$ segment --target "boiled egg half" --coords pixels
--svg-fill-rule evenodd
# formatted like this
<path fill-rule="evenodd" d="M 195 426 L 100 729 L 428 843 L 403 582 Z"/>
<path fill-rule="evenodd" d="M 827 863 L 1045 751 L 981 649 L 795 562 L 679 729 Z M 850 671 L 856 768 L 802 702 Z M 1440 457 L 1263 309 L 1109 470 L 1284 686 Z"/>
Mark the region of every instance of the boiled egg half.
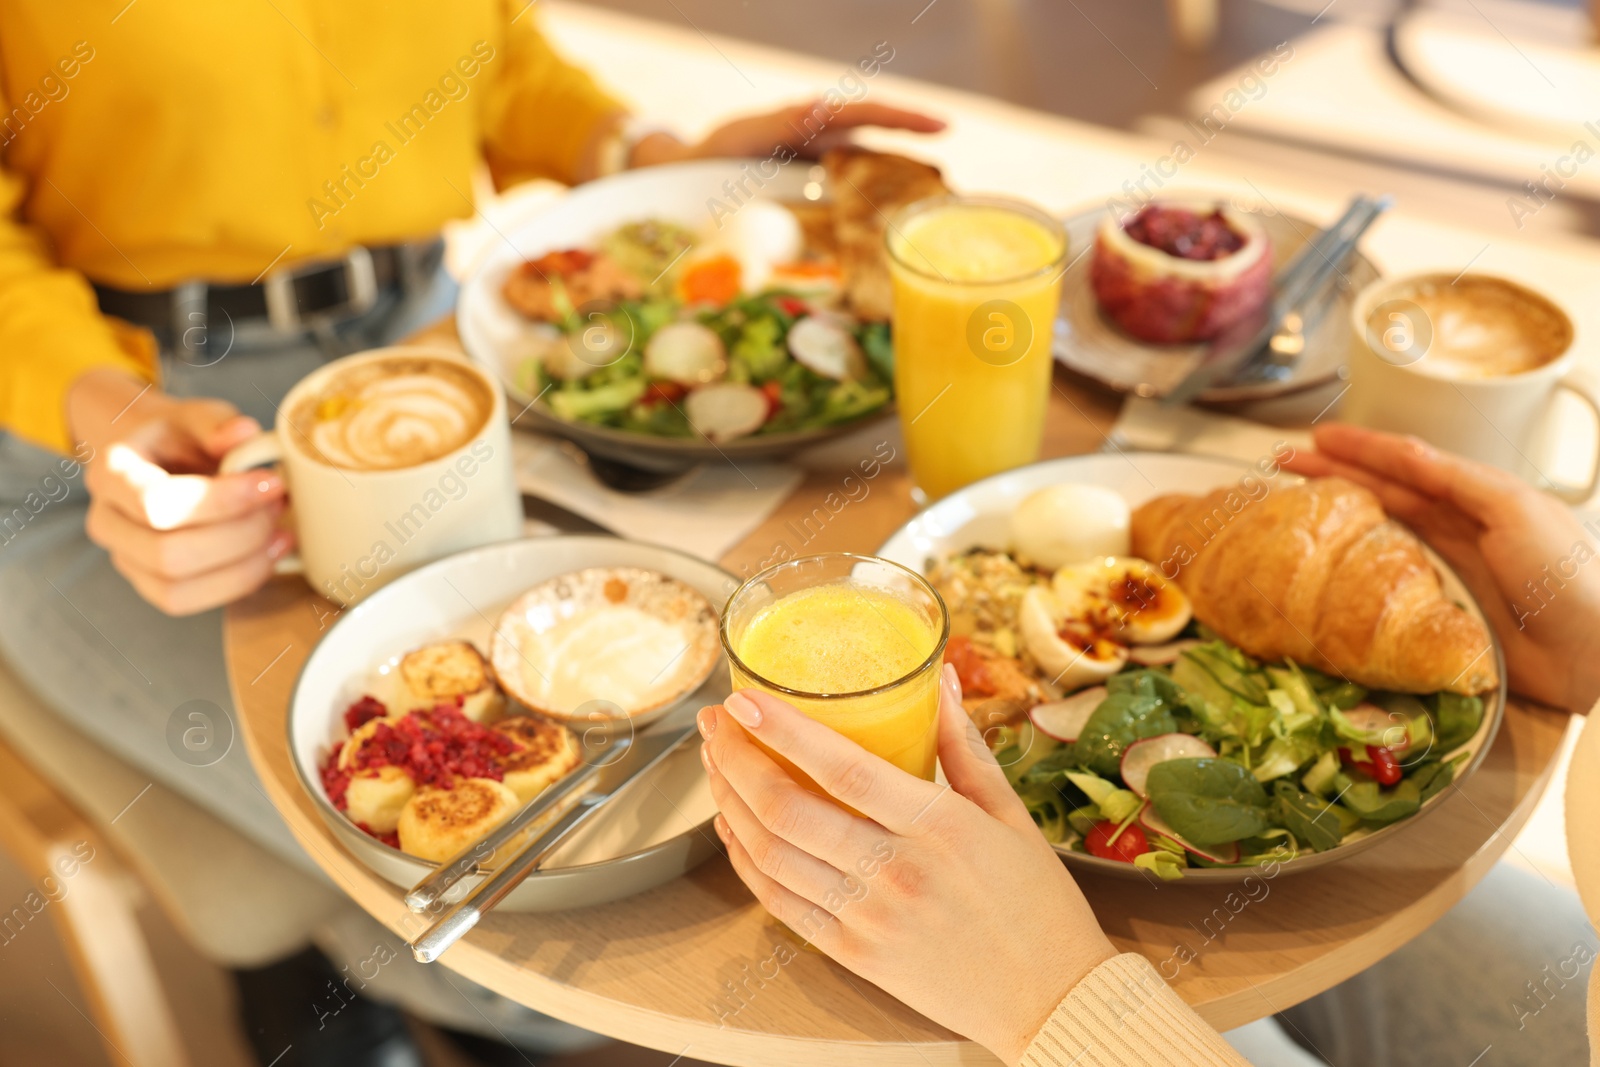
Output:
<path fill-rule="evenodd" d="M 1024 595 L 1018 609 L 1018 627 L 1024 646 L 1049 680 L 1067 692 L 1102 682 L 1125 667 L 1129 657 L 1128 648 L 1097 633 L 1083 618 L 1069 618 L 1055 594 L 1042 586 L 1032 586 Z"/>
<path fill-rule="evenodd" d="M 1051 580 L 1051 589 L 1065 617 L 1084 620 L 1096 631 L 1121 644 L 1147 645 L 1168 642 L 1182 632 L 1192 618 L 1192 606 L 1183 592 L 1161 574 L 1157 567 L 1142 559 L 1125 556 L 1107 556 L 1057 569 Z"/>

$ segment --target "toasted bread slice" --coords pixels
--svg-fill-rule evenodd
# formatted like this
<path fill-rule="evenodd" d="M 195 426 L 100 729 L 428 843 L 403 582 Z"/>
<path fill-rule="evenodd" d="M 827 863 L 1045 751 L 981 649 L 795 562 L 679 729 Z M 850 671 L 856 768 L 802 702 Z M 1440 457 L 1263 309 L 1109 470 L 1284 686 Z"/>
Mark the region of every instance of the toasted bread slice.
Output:
<path fill-rule="evenodd" d="M 937 168 L 899 155 L 877 152 L 856 146 L 844 146 L 830 151 L 822 158 L 828 172 L 834 208 L 834 226 L 839 262 L 843 273 L 847 303 L 858 317 L 871 320 L 888 320 L 892 310 L 892 291 L 884 238 L 889 219 L 902 207 L 917 201 L 949 192 Z"/>
<path fill-rule="evenodd" d="M 504 701 L 485 659 L 479 650 L 468 641 L 446 640 L 425 645 L 406 654 L 399 664 L 399 675 L 415 707 L 426 708 L 461 698 L 463 715 L 476 722 L 491 722 L 503 713 Z"/>
<path fill-rule="evenodd" d="M 518 715 L 501 720 L 491 728 L 511 738 L 518 746 L 516 751 L 500 758 L 499 762 L 504 774 L 504 784 L 514 792 L 520 802 L 525 803 L 576 767 L 580 761 L 581 753 L 576 736 L 564 726 L 538 716 Z"/>
<path fill-rule="evenodd" d="M 364 825 L 372 832 L 380 835 L 392 832 L 396 829 L 403 809 L 415 793 L 415 783 L 406 771 L 393 765 L 358 772 L 351 777 L 346 793 L 346 813 L 352 821 Z"/>
<path fill-rule="evenodd" d="M 396 824 L 401 850 L 420 858 L 441 862 L 449 860 L 505 821 L 521 806 L 514 792 L 502 783 L 486 778 L 458 778 L 450 789 L 426 788 L 418 791 L 405 805 Z"/>
<path fill-rule="evenodd" d="M 803 256 L 809 259 L 833 258 L 837 252 L 837 237 L 835 231 L 833 205 L 825 200 L 782 200 L 782 206 L 795 216 L 801 227 Z"/>

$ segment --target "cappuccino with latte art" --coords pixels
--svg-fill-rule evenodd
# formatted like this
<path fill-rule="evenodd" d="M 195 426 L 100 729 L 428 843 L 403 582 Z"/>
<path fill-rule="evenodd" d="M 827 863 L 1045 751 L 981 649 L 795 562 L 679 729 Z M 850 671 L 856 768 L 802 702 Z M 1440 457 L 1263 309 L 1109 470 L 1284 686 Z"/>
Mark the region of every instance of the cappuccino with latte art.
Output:
<path fill-rule="evenodd" d="M 220 470 L 230 473 L 279 462 L 289 485 L 298 550 L 277 561 L 275 570 L 305 574 L 313 589 L 336 602 L 351 605 L 409 569 L 453 553 L 519 536 L 522 530 L 521 504 L 515 482 L 509 424 L 499 383 L 482 370 L 441 350 L 398 346 L 349 356 L 321 366 L 288 391 L 276 427 L 236 447 L 223 459 Z"/>
<path fill-rule="evenodd" d="M 472 440 L 481 431 L 493 408 L 493 398 L 478 375 L 454 361 L 441 358 L 400 356 L 348 366 L 329 379 L 313 394 L 300 399 L 289 413 L 292 443 L 328 465 L 351 471 L 381 471 L 414 467 L 450 454 Z"/>

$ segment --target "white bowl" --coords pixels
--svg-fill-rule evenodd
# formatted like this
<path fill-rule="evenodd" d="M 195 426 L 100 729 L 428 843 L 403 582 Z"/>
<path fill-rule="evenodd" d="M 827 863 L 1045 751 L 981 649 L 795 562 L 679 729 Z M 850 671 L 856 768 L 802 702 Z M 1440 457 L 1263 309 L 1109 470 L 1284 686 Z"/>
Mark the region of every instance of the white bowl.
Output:
<path fill-rule="evenodd" d="M 719 608 L 690 584 L 660 572 L 636 567 L 606 566 L 566 573 L 542 582 L 515 599 L 496 623 L 488 656 L 496 678 L 508 696 L 537 713 L 565 723 L 582 732 L 585 724 L 625 718 L 638 728 L 658 720 L 704 683 L 719 662 Z M 613 615 L 605 633 L 593 633 L 591 612 L 611 606 L 636 613 L 622 625 L 638 630 L 632 619 L 652 622 L 652 636 L 669 642 L 642 655 L 616 672 L 605 662 L 618 654 L 616 648 L 572 650 L 557 638 L 566 623 L 578 622 L 579 636 L 566 629 L 566 640 L 606 641 L 628 647 Z M 583 686 L 572 705 L 561 698 L 563 666 L 574 658 L 597 667 L 582 674 Z M 670 632 L 684 643 L 676 647 L 665 635 Z M 609 675 L 607 682 L 597 682 L 596 674 Z"/>
<path fill-rule="evenodd" d="M 323 819 L 343 844 L 386 881 L 409 889 L 438 865 L 400 852 L 363 833 L 330 803 L 322 789 L 319 768 L 332 746 L 345 735 L 341 714 L 360 694 L 373 668 L 427 642 L 458 636 L 487 649 L 492 621 L 525 589 L 555 576 L 591 567 L 626 566 L 654 570 L 685 582 L 719 605 L 739 583 L 719 567 L 670 549 L 611 538 L 574 536 L 528 539 L 495 544 L 451 556 L 404 575 L 344 613 L 313 650 L 298 678 L 288 716 L 288 741 L 296 772 Z M 607 902 L 651 888 L 686 872 L 719 849 L 709 824 L 716 811 L 695 745 L 687 745 L 610 804 L 606 813 L 573 835 L 540 872 L 528 877 L 499 907 L 509 911 L 546 911 Z M 686 724 L 701 706 L 719 702 L 731 691 L 727 667 L 720 660 L 702 685 L 670 708 L 657 729 Z M 624 720 L 614 728 L 629 731 L 634 725 Z M 454 896 L 477 884 L 474 876 Z"/>

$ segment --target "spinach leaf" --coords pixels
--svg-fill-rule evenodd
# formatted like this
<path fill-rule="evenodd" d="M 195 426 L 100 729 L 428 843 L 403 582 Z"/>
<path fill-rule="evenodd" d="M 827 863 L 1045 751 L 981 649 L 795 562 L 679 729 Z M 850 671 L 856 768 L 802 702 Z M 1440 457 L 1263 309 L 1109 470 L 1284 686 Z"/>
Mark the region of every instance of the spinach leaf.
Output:
<path fill-rule="evenodd" d="M 1200 846 L 1228 843 L 1259 834 L 1270 827 L 1268 799 L 1264 788 L 1243 765 L 1225 759 L 1204 757 L 1169 760 L 1152 767 L 1147 780 L 1147 792 L 1156 811 L 1183 837 Z"/>
<path fill-rule="evenodd" d="M 1482 698 L 1474 696 L 1470 697 L 1448 692 L 1440 692 L 1434 697 L 1435 752 L 1444 755 L 1465 743 L 1475 734 L 1481 723 L 1484 711 Z"/>
<path fill-rule="evenodd" d="M 1171 679 L 1157 671 L 1143 670 L 1116 675 L 1107 682 L 1108 694 L 1091 715 L 1071 749 L 1076 763 L 1106 778 L 1119 776 L 1122 752 L 1134 741 L 1176 731 L 1174 708 L 1182 693 Z"/>
<path fill-rule="evenodd" d="M 1059 787 L 1070 789 L 1077 795 L 1077 790 L 1065 778 L 1066 773 L 1078 768 L 1079 761 L 1072 744 L 1064 744 L 1043 756 L 1021 773 L 1018 780 L 1021 785 L 1055 784 Z"/>
<path fill-rule="evenodd" d="M 1345 834 L 1357 824 L 1357 818 L 1349 811 L 1328 803 L 1321 798 L 1297 788 L 1290 782 L 1280 780 L 1274 783 L 1273 816 L 1301 843 L 1315 851 L 1326 851 L 1337 846 Z"/>

